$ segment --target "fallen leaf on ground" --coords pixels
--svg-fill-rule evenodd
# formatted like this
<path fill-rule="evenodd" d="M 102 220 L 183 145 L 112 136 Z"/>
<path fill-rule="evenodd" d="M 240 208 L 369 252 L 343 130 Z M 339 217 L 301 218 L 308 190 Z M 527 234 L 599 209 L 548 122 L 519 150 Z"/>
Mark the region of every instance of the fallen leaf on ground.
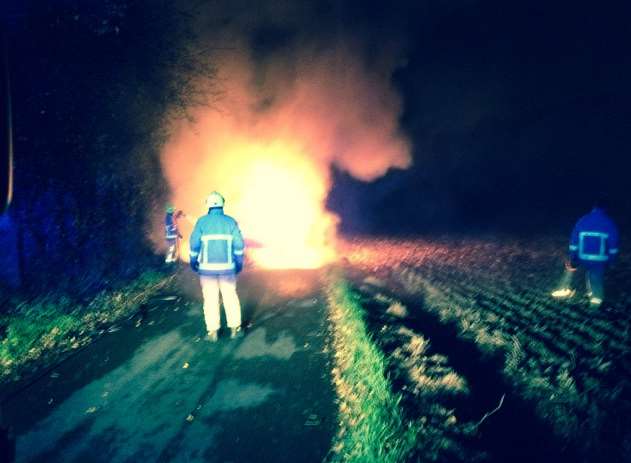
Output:
<path fill-rule="evenodd" d="M 305 422 L 304 426 L 316 426 L 320 425 L 321 421 L 317 414 L 310 414 Z"/>

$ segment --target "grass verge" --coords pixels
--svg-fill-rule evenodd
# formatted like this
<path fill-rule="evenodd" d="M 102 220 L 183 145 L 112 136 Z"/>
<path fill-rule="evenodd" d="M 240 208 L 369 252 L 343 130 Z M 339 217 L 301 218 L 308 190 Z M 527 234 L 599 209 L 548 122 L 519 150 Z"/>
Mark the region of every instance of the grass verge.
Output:
<path fill-rule="evenodd" d="M 85 346 L 107 326 L 135 313 L 141 305 L 171 281 L 173 277 L 159 272 L 150 271 L 144 273 L 131 283 L 117 290 L 100 292 L 88 304 L 78 304 L 66 296 L 52 295 L 42 296 L 34 300 L 17 304 L 0 318 L 0 324 L 4 331 L 0 345 L 0 384 L 19 379 L 26 365 L 48 363 L 66 352 Z"/>
<path fill-rule="evenodd" d="M 417 440 L 422 430 L 422 425 L 416 422 L 406 421 L 399 406 L 401 396 L 393 393 L 386 375 L 387 360 L 370 338 L 363 317 L 363 311 L 357 296 L 343 280 L 330 280 L 327 286 L 327 296 L 332 333 L 334 356 L 333 380 L 339 402 L 339 426 L 328 461 L 333 462 L 366 462 L 392 463 L 407 461 L 417 447 Z"/>

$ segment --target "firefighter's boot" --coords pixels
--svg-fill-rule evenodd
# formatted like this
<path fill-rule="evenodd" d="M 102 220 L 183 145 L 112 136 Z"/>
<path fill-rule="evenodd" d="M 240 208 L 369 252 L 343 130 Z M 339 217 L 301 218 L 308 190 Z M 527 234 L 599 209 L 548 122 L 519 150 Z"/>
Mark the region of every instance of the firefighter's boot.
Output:
<path fill-rule="evenodd" d="M 230 338 L 233 339 L 239 338 L 243 336 L 243 332 L 241 330 L 241 326 L 237 327 L 230 328 Z"/>

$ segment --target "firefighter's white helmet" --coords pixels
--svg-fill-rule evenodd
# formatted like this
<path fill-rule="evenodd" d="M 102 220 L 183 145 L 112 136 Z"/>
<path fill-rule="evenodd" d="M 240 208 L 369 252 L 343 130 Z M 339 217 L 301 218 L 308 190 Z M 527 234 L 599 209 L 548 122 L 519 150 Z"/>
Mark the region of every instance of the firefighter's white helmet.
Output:
<path fill-rule="evenodd" d="M 212 191 L 206 199 L 206 206 L 209 208 L 220 207 L 224 207 L 225 200 L 221 194 L 215 191 Z"/>

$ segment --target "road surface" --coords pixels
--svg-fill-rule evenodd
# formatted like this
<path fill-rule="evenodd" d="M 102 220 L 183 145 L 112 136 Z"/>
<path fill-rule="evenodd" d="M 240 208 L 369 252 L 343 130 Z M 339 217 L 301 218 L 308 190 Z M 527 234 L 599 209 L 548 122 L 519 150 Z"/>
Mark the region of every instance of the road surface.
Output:
<path fill-rule="evenodd" d="M 135 318 L 113 329 L 86 349 L 13 397 L 5 406 L 5 418 L 15 429 L 17 461 L 82 462 L 178 461 L 189 462 L 320 462 L 328 452 L 335 425 L 334 393 L 331 385 L 326 348 L 326 313 L 318 272 L 251 272 L 243 276 L 239 285 L 245 324 L 249 325 L 242 339 L 230 340 L 224 330 L 218 344 L 205 341 L 201 305 L 201 296 L 195 276 L 183 269 L 179 278 L 179 291 L 161 295 L 148 304 L 143 319 Z"/>

